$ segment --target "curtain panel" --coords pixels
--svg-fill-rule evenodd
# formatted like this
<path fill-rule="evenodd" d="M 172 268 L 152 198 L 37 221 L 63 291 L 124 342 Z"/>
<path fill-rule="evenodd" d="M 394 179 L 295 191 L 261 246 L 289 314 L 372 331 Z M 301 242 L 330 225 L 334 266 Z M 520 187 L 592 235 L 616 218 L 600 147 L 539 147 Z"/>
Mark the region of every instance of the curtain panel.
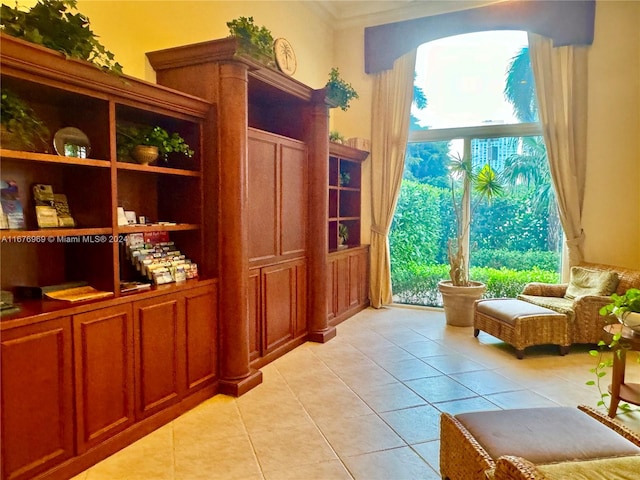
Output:
<path fill-rule="evenodd" d="M 536 87 L 540 118 L 553 183 L 557 199 L 560 219 L 564 230 L 569 257 L 569 267 L 583 261 L 584 232 L 582 226 L 582 217 L 586 172 L 587 93 L 587 46 L 572 46 L 554 47 L 551 39 L 529 33 L 529 49 Z"/>
<path fill-rule="evenodd" d="M 371 165 L 372 177 L 371 199 L 372 211 L 371 243 L 370 248 L 371 271 L 370 294 L 371 304 L 375 309 L 392 302 L 392 293 L 390 271 L 390 257 L 388 234 L 393 218 L 401 184 L 404 168 L 404 161 L 409 129 L 411 104 L 413 99 L 413 87 L 416 53 L 415 49 L 395 61 L 392 69 L 376 74 L 374 80 L 372 107 Z"/>

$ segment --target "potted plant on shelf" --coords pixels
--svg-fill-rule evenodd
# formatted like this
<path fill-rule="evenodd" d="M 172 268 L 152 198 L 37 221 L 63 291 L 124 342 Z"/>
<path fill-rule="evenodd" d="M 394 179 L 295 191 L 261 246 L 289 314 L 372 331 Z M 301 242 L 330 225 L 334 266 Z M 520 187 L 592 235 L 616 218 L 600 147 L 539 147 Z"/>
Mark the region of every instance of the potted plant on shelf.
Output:
<path fill-rule="evenodd" d="M 1 89 L 0 144 L 4 148 L 18 150 L 36 149 L 36 141 L 40 142 L 42 146 L 47 145 L 49 136 L 49 130 L 45 125 L 38 117 L 32 108 L 23 99 L 10 89 L 6 88 Z"/>
<path fill-rule="evenodd" d="M 476 300 L 480 299 L 486 289 L 486 285 L 469 279 L 468 249 L 465 243 L 470 227 L 474 211 L 485 198 L 489 200 L 502 194 L 503 188 L 499 181 L 497 176 L 489 164 L 485 164 L 478 172 L 474 171 L 471 158 L 452 157 L 449 167 L 451 182 L 451 195 L 456 224 L 456 235 L 448 241 L 448 257 L 450 268 L 450 279 L 440 281 L 438 287 L 442 297 L 446 320 L 448 325 L 459 326 L 471 326 L 473 322 L 473 305 Z M 456 185 L 462 185 L 462 198 L 457 198 L 456 191 Z M 472 191 L 476 193 L 475 198 L 471 199 Z"/>
<path fill-rule="evenodd" d="M 330 103 L 340 108 L 345 112 L 350 106 L 350 101 L 353 99 L 358 99 L 359 97 L 352 85 L 341 78 L 338 68 L 335 67 L 330 70 L 329 79 L 325 86 L 327 90 L 326 96 Z"/>
<path fill-rule="evenodd" d="M 350 173 L 346 171 L 340 171 L 339 176 L 339 185 L 342 186 L 348 186 L 350 182 Z"/>
<path fill-rule="evenodd" d="M 239 48 L 240 52 L 248 55 L 253 58 L 270 67 L 275 68 L 274 51 L 274 39 L 269 29 L 263 26 L 255 26 L 253 17 L 241 17 L 225 23 L 229 29 L 230 35 L 238 40 Z"/>
<path fill-rule="evenodd" d="M 67 56 L 91 62 L 98 67 L 117 74 L 122 74 L 122 66 L 115 61 L 114 55 L 99 42 L 97 37 L 90 28 L 89 18 L 80 13 L 72 13 L 77 7 L 77 0 L 40 0 L 26 12 L 17 7 L 13 8 L 3 4 L 0 8 L 2 31 L 7 34 L 63 53 Z"/>
<path fill-rule="evenodd" d="M 345 225 L 341 223 L 338 226 L 338 230 L 339 246 L 342 247 L 346 247 L 346 243 L 349 237 L 348 229 L 346 225 Z"/>
<path fill-rule="evenodd" d="M 142 126 L 123 124 L 118 124 L 116 129 L 117 135 L 117 151 L 118 159 L 126 161 L 128 158 L 132 158 L 141 164 L 146 165 L 153 162 L 160 156 L 166 163 L 168 154 L 175 153 L 179 153 L 184 155 L 189 158 L 193 156 L 194 152 L 181 136 L 177 133 L 170 133 L 162 127 L 156 126 Z"/>
<path fill-rule="evenodd" d="M 345 144 L 346 140 L 344 136 L 342 136 L 339 132 L 335 131 L 331 131 L 329 135 L 329 140 L 334 143 L 341 144 Z"/>

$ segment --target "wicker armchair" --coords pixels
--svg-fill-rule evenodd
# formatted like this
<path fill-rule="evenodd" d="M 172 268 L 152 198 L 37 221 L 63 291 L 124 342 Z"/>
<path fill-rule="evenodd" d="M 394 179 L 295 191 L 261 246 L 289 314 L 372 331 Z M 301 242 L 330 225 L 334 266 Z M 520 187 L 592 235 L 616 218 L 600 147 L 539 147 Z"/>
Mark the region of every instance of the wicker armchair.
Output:
<path fill-rule="evenodd" d="M 610 480 L 635 478 L 636 473 L 640 471 L 640 456 L 626 456 L 577 461 L 567 461 L 554 464 L 536 466 L 525 458 L 505 455 L 497 460 L 494 468 L 486 472 L 487 478 L 493 480 L 565 480 L 569 478 L 592 478 L 597 479 L 606 478 Z M 619 424 L 591 407 L 582 405 L 578 408 L 613 430 L 640 448 L 640 436 L 626 427 Z"/>
<path fill-rule="evenodd" d="M 524 288 L 518 299 L 554 310 L 567 315 L 570 327 L 569 335 L 572 343 L 598 343 L 602 337 L 602 328 L 607 324 L 613 323 L 617 320 L 612 316 L 604 317 L 599 314 L 600 308 L 611 302 L 610 296 L 585 296 L 574 299 L 564 298 L 568 284 L 529 283 Z M 583 263 L 579 266 L 595 270 L 615 271 L 618 275 L 619 281 L 616 293 L 622 295 L 630 288 L 640 288 L 640 271 L 608 265 L 591 263 Z"/>
<path fill-rule="evenodd" d="M 548 458 L 549 462 L 535 464 L 526 458 L 527 452 L 536 456 L 534 445 L 545 439 L 524 435 L 519 445 L 514 444 L 510 448 L 515 455 L 509 455 L 507 451 L 492 458 L 490 446 L 481 443 L 465 424 L 478 426 L 477 422 L 467 423 L 468 419 L 459 420 L 456 416 L 446 413 L 441 413 L 440 472 L 444 480 L 564 480 L 571 478 L 619 479 L 636 478 L 632 476 L 573 476 L 571 470 L 583 471 L 600 467 L 605 473 L 617 470 L 637 472 L 640 467 L 640 435 L 610 418 L 592 407 L 581 405 L 577 408 L 598 422 L 586 422 L 589 426 L 586 430 L 583 421 L 574 441 L 563 443 L 570 451 L 553 450 L 555 458 Z M 508 424 L 498 425 L 493 431 L 486 432 L 485 439 L 495 440 L 505 436 L 499 434 L 501 428 L 512 429 Z M 565 429 L 564 435 L 571 436 L 576 427 L 573 423 L 558 424 L 560 429 Z M 603 448 L 597 447 L 597 454 L 592 447 L 608 428 L 611 432 L 603 442 Z M 575 447 L 585 433 L 588 429 L 588 445 L 583 444 Z M 494 445 L 494 455 L 499 450 L 504 450 L 504 444 L 496 450 Z M 598 429 L 591 426 L 598 423 L 602 424 Z M 555 437 L 551 436 L 548 442 L 555 442 Z M 593 452 L 594 457 L 589 456 L 586 452 Z M 485 413 L 477 411 L 476 417 Z M 575 421 L 573 415 L 568 418 Z M 576 451 L 580 451 L 581 455 L 576 455 Z M 496 420 L 494 415 L 490 421 Z M 540 455 L 539 447 L 536 454 Z M 516 417 L 510 416 L 510 421 Z"/>

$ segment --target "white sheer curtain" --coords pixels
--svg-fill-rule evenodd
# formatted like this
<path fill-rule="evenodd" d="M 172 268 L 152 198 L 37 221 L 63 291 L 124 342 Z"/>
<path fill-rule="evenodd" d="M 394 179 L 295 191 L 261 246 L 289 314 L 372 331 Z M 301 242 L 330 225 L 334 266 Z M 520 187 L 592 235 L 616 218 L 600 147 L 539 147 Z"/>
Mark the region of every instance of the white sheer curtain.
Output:
<path fill-rule="evenodd" d="M 396 205 L 404 169 L 404 159 L 408 136 L 411 104 L 413 97 L 413 87 L 416 53 L 415 49 L 394 61 L 394 69 L 375 74 L 373 91 L 371 153 L 372 186 L 371 191 L 372 218 L 370 254 L 371 261 L 370 290 L 371 305 L 376 308 L 392 303 L 392 293 L 390 273 L 390 259 L 388 235 Z"/>
<path fill-rule="evenodd" d="M 553 47 L 551 39 L 529 33 L 529 49 L 536 86 L 540 117 L 553 183 L 555 188 L 561 222 L 565 233 L 569 257 L 569 266 L 579 263 L 583 260 L 584 233 L 582 226 L 582 214 L 584 195 L 586 168 L 587 94 L 587 46 L 573 46 Z"/>

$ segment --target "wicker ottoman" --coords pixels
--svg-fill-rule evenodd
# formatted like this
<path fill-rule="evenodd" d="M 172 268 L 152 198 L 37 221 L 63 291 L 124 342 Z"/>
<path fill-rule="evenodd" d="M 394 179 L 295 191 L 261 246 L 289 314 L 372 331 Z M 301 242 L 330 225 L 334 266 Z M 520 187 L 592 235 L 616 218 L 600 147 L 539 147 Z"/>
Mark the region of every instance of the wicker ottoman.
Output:
<path fill-rule="evenodd" d="M 481 330 L 510 344 L 516 349 L 518 359 L 523 359 L 525 347 L 536 345 L 551 344 L 560 345 L 560 355 L 568 353 L 571 342 L 569 332 L 569 325 L 567 316 L 549 309 L 516 299 L 501 298 L 479 300 L 475 303 L 474 322 L 474 336 L 478 336 Z"/>
<path fill-rule="evenodd" d="M 572 462 L 633 456 L 640 456 L 640 437 L 629 429 L 616 423 L 604 415 L 589 407 L 581 406 L 577 408 L 569 407 L 551 407 L 473 412 L 454 415 L 441 413 L 440 458 L 440 473 L 443 479 L 456 480 L 486 480 L 486 473 L 494 468 L 499 458 L 506 456 L 521 457 L 535 465 L 548 465 L 563 462 Z"/>

